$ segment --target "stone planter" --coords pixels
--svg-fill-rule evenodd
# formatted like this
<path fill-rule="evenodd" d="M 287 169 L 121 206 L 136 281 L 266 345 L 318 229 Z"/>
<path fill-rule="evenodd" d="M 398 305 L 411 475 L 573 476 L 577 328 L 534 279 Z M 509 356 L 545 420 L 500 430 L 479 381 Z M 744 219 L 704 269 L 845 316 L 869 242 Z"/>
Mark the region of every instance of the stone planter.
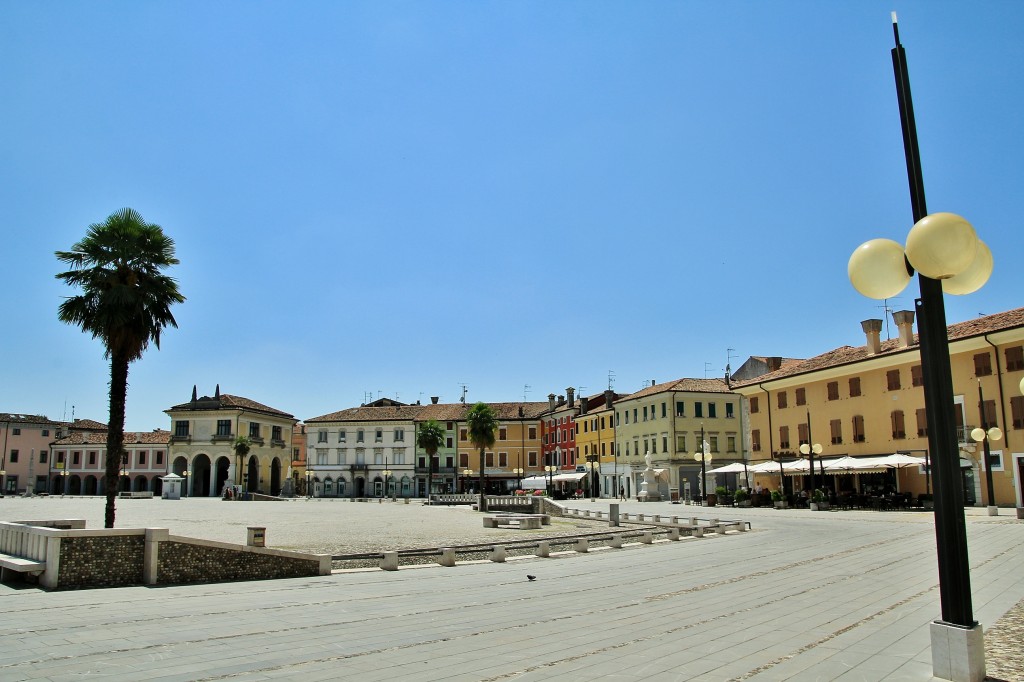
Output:
<path fill-rule="evenodd" d="M 1017 507 L 1016 510 L 1016 515 L 1017 519 L 1024 520 L 1024 507 Z"/>
<path fill-rule="evenodd" d="M 784 509 L 788 508 L 788 502 L 784 500 L 779 500 L 781 501 L 776 501 L 773 503 L 775 508 L 778 509 Z"/>
<path fill-rule="evenodd" d="M 714 493 L 706 495 L 705 502 L 706 506 L 712 507 L 717 505 L 717 494 Z"/>

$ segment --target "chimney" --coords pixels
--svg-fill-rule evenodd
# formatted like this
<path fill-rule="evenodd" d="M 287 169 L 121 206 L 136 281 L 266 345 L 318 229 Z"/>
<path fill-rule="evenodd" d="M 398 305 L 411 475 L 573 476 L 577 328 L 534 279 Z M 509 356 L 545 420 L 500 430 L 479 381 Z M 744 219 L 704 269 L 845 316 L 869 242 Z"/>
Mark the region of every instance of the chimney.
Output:
<path fill-rule="evenodd" d="M 566 390 L 567 400 L 569 407 L 574 407 L 575 403 L 575 391 L 574 387 L 567 387 Z"/>
<path fill-rule="evenodd" d="M 776 371 L 781 368 L 782 358 L 778 356 L 774 356 L 768 357 L 766 359 L 767 368 L 768 372 L 772 372 Z"/>
<path fill-rule="evenodd" d="M 196 402 L 197 400 L 197 387 L 195 384 L 193 387 L 191 402 Z"/>
<path fill-rule="evenodd" d="M 549 410 L 552 411 L 555 409 L 555 394 L 549 394 L 548 397 L 549 406 Z"/>
<path fill-rule="evenodd" d="M 609 408 L 612 406 L 614 399 L 614 390 L 609 389 L 604 392 L 605 407 Z"/>
<path fill-rule="evenodd" d="M 891 313 L 899 331 L 899 347 L 906 348 L 913 344 L 913 327 L 915 316 L 914 311 L 899 311 Z"/>
<path fill-rule="evenodd" d="M 439 396 L 431 396 L 430 401 L 431 399 L 431 404 L 438 404 L 439 400 Z"/>
<path fill-rule="evenodd" d="M 866 335 L 866 346 L 868 355 L 875 355 L 880 353 L 880 335 L 882 324 L 882 320 L 878 319 L 870 319 L 861 322 L 863 331 Z"/>
<path fill-rule="evenodd" d="M 558 396 L 557 406 L 561 406 L 565 404 L 566 400 L 565 401 L 565 396 L 559 395 L 561 396 Z"/>
<path fill-rule="evenodd" d="M 588 399 L 584 397 L 580 397 L 580 414 L 587 414 L 588 410 Z"/>

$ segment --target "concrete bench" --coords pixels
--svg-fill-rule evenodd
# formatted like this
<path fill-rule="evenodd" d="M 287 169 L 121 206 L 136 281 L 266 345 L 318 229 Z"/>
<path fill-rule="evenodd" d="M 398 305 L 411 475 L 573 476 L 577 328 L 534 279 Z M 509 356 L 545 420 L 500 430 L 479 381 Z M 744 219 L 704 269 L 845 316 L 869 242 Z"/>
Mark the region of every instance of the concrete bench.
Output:
<path fill-rule="evenodd" d="M 520 529 L 540 529 L 542 525 L 550 525 L 550 516 L 539 514 L 509 514 L 501 515 L 487 516 L 483 518 L 483 528 L 516 527 Z"/>
<path fill-rule="evenodd" d="M 8 574 L 9 571 L 22 574 L 38 575 L 45 571 L 46 567 L 46 562 L 32 560 L 5 554 L 0 554 L 0 582 L 8 580 L 10 576 Z"/>
<path fill-rule="evenodd" d="M 154 493 L 150 491 L 123 491 L 119 493 L 119 498 L 134 499 L 150 499 L 154 497 Z"/>

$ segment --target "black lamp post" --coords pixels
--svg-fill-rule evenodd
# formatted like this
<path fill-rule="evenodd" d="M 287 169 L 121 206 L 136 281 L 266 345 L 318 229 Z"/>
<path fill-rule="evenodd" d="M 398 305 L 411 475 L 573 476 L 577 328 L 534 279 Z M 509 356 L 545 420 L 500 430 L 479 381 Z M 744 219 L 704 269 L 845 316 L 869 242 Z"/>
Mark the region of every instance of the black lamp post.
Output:
<path fill-rule="evenodd" d="M 705 441 L 705 434 L 703 424 L 701 430 L 701 451 L 694 454 L 694 459 L 701 462 L 701 479 L 699 489 L 699 497 L 702 506 L 705 502 L 707 494 L 706 489 L 707 484 L 706 473 L 706 463 L 712 456 L 706 452 Z"/>
<path fill-rule="evenodd" d="M 987 424 L 982 387 L 979 378 L 978 383 L 980 417 L 981 427 L 973 429 L 971 433 L 972 439 L 983 444 L 983 451 L 988 501 L 987 513 L 991 516 L 998 516 L 998 507 L 995 501 L 993 479 L 991 467 L 991 458 L 990 441 L 999 441 L 1002 437 L 1002 432 L 995 424 L 990 428 Z"/>
<path fill-rule="evenodd" d="M 809 458 L 811 493 L 812 497 L 817 488 L 816 483 L 814 465 L 814 457 L 821 454 L 823 450 L 821 445 L 813 442 L 811 430 L 811 421 L 808 409 L 807 414 L 807 438 L 808 442 L 799 446 L 799 452 Z M 823 475 L 823 484 L 824 482 L 824 472 Z"/>
<path fill-rule="evenodd" d="M 870 298 L 890 298 L 901 292 L 916 269 L 921 293 L 916 303 L 929 447 L 935 472 L 935 525 L 941 610 L 941 620 L 932 624 L 933 675 L 949 679 L 953 669 L 970 671 L 964 679 L 981 680 L 984 676 L 984 648 L 981 630 L 973 616 L 968 555 L 951 373 L 943 293 L 968 294 L 982 287 L 992 271 L 992 254 L 965 219 L 948 213 L 927 214 L 915 122 L 905 52 L 900 42 L 896 18 L 893 12 L 894 47 L 892 53 L 914 222 L 904 247 L 891 240 L 875 239 L 860 246 L 850 258 L 848 270 L 853 286 Z"/>

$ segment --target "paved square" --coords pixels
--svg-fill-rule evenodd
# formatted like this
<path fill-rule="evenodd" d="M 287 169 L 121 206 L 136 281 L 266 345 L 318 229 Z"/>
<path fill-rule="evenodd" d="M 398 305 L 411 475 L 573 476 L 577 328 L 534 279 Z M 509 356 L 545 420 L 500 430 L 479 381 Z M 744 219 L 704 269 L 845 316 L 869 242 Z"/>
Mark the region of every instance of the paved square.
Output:
<path fill-rule="evenodd" d="M 660 503 L 622 503 L 623 511 L 747 518 L 754 531 L 553 558 L 385 571 L 347 572 L 319 578 L 156 588 L 139 587 L 51 593 L 0 586 L 0 680 L 37 679 L 267 680 L 271 679 L 450 680 L 930 680 L 929 624 L 939 614 L 933 527 L 931 514 L 752 509 L 705 509 Z M 197 498 L 179 502 L 119 501 L 118 528 L 132 524 L 170 526 L 172 533 L 242 542 L 246 525 L 267 525 L 270 546 L 353 547 L 368 537 L 395 546 L 427 546 L 430 532 L 449 540 L 465 527 L 468 543 L 500 532 L 518 539 L 538 531 L 483 531 L 479 516 L 469 510 L 340 501 L 235 504 Z M 967 510 L 975 615 L 987 629 L 1024 598 L 1024 522 Z M 102 500 L 0 500 L 0 520 L 84 517 L 95 527 L 102 515 Z M 607 509 L 607 502 L 578 502 L 577 508 Z"/>

